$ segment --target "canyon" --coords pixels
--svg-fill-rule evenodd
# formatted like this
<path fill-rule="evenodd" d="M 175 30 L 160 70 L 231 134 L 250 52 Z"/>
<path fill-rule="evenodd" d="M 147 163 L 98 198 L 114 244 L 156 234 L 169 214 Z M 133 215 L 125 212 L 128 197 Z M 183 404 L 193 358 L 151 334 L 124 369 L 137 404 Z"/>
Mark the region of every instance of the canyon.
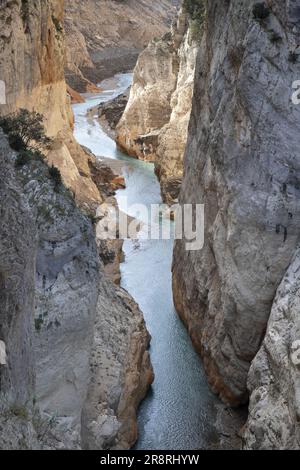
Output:
<path fill-rule="evenodd" d="M 299 449 L 298 417 L 299 365 L 291 360 L 297 353 L 298 335 L 297 302 L 298 280 L 297 269 L 298 257 L 294 258 L 299 242 L 299 168 L 297 154 L 299 130 L 299 107 L 292 104 L 293 82 L 299 74 L 299 8 L 296 1 L 270 1 L 264 2 L 205 2 L 205 16 L 199 19 L 200 37 L 194 53 L 188 38 L 195 27 L 184 9 L 172 31 L 159 42 L 153 41 L 140 56 L 135 71 L 129 101 L 116 131 L 116 141 L 132 157 L 155 162 L 164 201 L 171 205 L 179 199 L 180 204 L 205 204 L 205 247 L 199 251 L 186 252 L 186 240 L 175 241 L 173 262 L 173 293 L 176 308 L 202 358 L 210 385 L 225 403 L 235 407 L 247 403 L 250 395 L 249 419 L 243 431 L 245 449 Z M 188 45 L 177 52 L 174 39 L 179 31 L 183 32 L 183 44 L 188 40 Z M 184 73 L 180 75 L 180 66 L 174 66 L 179 55 Z"/>
<path fill-rule="evenodd" d="M 61 449 L 112 450 L 137 449 L 230 448 L 250 450 L 299 449 L 300 370 L 299 366 L 300 172 L 298 152 L 300 107 L 292 103 L 293 83 L 300 75 L 300 12 L 298 0 L 234 1 L 183 0 L 181 11 L 174 13 L 181 2 L 168 0 L 149 2 L 102 0 L 38 0 L 34 3 L 19 0 L 0 2 L 0 79 L 6 83 L 6 104 L 0 106 L 1 117 L 23 108 L 41 113 L 50 144 L 42 157 L 20 165 L 18 155 L 0 127 L 0 449 Z M 161 200 L 168 206 L 205 204 L 205 243 L 202 250 L 186 251 L 186 239 L 161 241 L 126 240 L 104 241 L 97 236 L 97 221 L 110 202 L 122 209 L 121 186 L 129 200 L 149 205 Z M 135 64 L 131 89 L 126 95 L 130 74 L 111 76 L 131 70 Z M 53 164 L 62 178 L 58 185 L 51 172 Z M 117 158 L 118 163 L 110 166 L 105 157 Z M 238 410 L 248 408 L 245 419 Z M 71 99 L 79 101 L 72 110 Z"/>

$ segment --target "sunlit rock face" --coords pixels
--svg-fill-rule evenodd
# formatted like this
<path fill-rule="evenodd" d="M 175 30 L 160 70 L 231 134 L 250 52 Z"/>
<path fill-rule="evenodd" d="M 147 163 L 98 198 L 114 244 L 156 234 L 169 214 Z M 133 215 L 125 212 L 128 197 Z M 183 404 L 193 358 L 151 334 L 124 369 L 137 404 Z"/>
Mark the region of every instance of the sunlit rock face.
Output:
<path fill-rule="evenodd" d="M 74 193 L 78 203 L 83 207 L 96 207 L 102 200 L 101 196 L 90 175 L 87 156 L 76 143 L 72 135 L 73 117 L 64 77 L 64 65 L 65 55 L 63 22 L 64 8 L 64 0 L 54 0 L 31 2 L 23 2 L 19 0 L 13 2 L 6 2 L 1 8 L 1 17 L 0 60 L 1 78 L 6 84 L 6 106 L 1 106 L 0 113 L 6 114 L 22 107 L 39 112 L 44 116 L 44 121 L 47 133 L 54 141 L 48 155 L 49 163 L 59 167 L 65 183 Z"/>
<path fill-rule="evenodd" d="M 183 157 L 185 149 L 193 92 L 195 67 L 198 44 L 190 30 L 190 18 L 186 12 L 181 11 L 178 17 L 173 23 L 172 30 L 161 39 L 152 41 L 139 57 L 135 70 L 129 101 L 122 118 L 117 128 L 117 144 L 131 156 L 141 159 L 155 162 L 156 173 L 161 183 L 162 196 L 165 202 L 171 205 L 177 199 L 183 172 Z"/>
<path fill-rule="evenodd" d="M 182 2 L 178 0 L 154 0 L 150 2 L 146 0 L 119 1 L 111 0 L 100 1 L 96 0 L 65 0 L 66 57 L 66 78 L 69 85 L 81 92 L 91 90 L 98 83 L 104 79 L 112 76 L 117 73 L 126 72 L 133 69 L 139 54 L 152 38 L 159 37 L 167 31 L 172 18 L 176 13 L 176 8 Z"/>
<path fill-rule="evenodd" d="M 227 2 L 207 1 L 205 32 L 198 55 L 192 112 L 184 164 L 184 175 L 180 199 L 181 203 L 205 204 L 205 244 L 202 250 L 187 253 L 184 241 L 177 241 L 174 252 L 173 279 L 174 298 L 178 312 L 188 328 L 195 345 L 202 355 L 210 383 L 223 400 L 234 405 L 246 402 L 248 398 L 247 381 L 249 368 L 264 339 L 276 291 L 292 260 L 299 241 L 300 208 L 299 204 L 300 172 L 298 152 L 299 142 L 300 108 L 292 103 L 292 82 L 300 76 L 300 63 L 295 53 L 299 40 L 299 24 L 296 20 L 298 12 L 296 1 L 267 1 L 264 7 L 267 12 L 264 19 L 253 13 L 254 1 Z M 257 387 L 257 380 L 252 377 L 250 384 L 251 391 Z M 278 387 L 284 390 L 283 377 L 278 377 Z"/>

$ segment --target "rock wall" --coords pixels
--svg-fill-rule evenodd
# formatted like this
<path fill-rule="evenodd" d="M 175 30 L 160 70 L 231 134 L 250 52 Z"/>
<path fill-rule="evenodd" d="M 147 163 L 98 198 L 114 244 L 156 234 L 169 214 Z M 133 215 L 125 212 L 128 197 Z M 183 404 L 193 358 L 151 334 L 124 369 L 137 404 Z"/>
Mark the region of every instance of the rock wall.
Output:
<path fill-rule="evenodd" d="M 297 52 L 299 41 L 299 9 L 295 1 L 270 0 L 258 9 L 254 1 L 220 2 L 212 0 L 206 3 L 206 17 L 205 32 L 197 59 L 196 78 L 189 134 L 184 164 L 185 170 L 180 199 L 181 203 L 205 204 L 205 244 L 203 250 L 187 252 L 184 241 L 176 241 L 173 268 L 173 288 L 176 307 L 202 357 L 211 385 L 224 401 L 235 405 L 248 402 L 247 379 L 250 366 L 263 341 L 276 291 L 290 264 L 299 241 L 299 185 L 300 171 L 298 154 L 299 140 L 300 107 L 292 103 L 292 83 L 300 74 L 300 64 Z M 264 361 L 265 352 L 261 352 L 250 380 L 251 391 L 257 388 L 259 363 L 267 367 Z M 277 376 L 276 387 L 285 394 L 285 375 L 293 377 L 293 370 Z M 251 413 L 259 415 L 255 403 L 263 404 L 264 394 L 256 398 L 254 393 Z M 293 395 L 290 405 L 293 413 L 295 404 Z M 270 371 L 277 370 L 277 364 L 270 365 Z M 268 439 L 257 438 L 264 446 Z M 278 445 L 288 438 L 277 438 Z M 258 426 L 263 423 L 263 410 Z M 276 412 L 270 419 L 276 421 Z M 266 346 L 270 343 L 267 335 Z"/>
<path fill-rule="evenodd" d="M 65 23 L 67 47 L 66 52 L 66 76 L 68 84 L 78 91 L 83 92 L 92 87 L 93 83 L 97 83 L 118 73 L 128 71 L 134 68 L 138 55 L 153 37 L 160 36 L 167 30 L 172 17 L 175 13 L 175 6 L 179 6 L 180 0 L 155 0 L 151 2 L 144 0 L 87 0 L 83 2 L 79 0 L 66 0 L 66 8 Z"/>
<path fill-rule="evenodd" d="M 119 146 L 132 156 L 141 159 L 155 162 L 157 174 L 161 183 L 162 195 L 165 202 L 171 204 L 177 199 L 183 172 L 183 158 L 187 137 L 193 92 L 195 65 L 198 46 L 198 42 L 189 29 L 190 22 L 188 13 L 181 11 L 177 20 L 173 22 L 172 31 L 159 40 L 153 40 L 141 54 L 136 66 L 129 101 L 122 118 L 116 130 L 116 139 Z"/>
<path fill-rule="evenodd" d="M 66 184 L 73 192 L 79 205 L 86 207 L 96 207 L 102 200 L 101 196 L 89 173 L 88 158 L 73 138 L 72 133 L 73 117 L 66 89 L 64 74 L 64 59 L 65 55 L 63 22 L 64 6 L 64 0 L 55 0 L 31 2 L 24 2 L 17 0 L 3 2 L 0 6 L 1 17 L 0 60 L 1 79 L 6 83 L 6 106 L 2 105 L 0 109 L 0 114 L 6 114 L 22 107 L 39 112 L 43 114 L 48 135 L 54 140 L 52 148 L 48 156 L 48 160 L 59 168 Z"/>
<path fill-rule="evenodd" d="M 81 416 L 86 397 L 89 380 L 89 361 L 98 292 L 99 277 L 96 245 L 90 221 L 80 213 L 66 189 L 55 190 L 46 165 L 40 161 L 33 161 L 22 169 L 15 166 L 15 156 L 1 133 L 0 163 L 1 167 L 1 210 L 2 218 L 0 242 L 1 264 L 0 272 L 1 284 L 1 314 L 0 331 L 1 339 L 6 346 L 7 364 L 1 367 L 1 408 L 0 419 L 2 426 L 0 448 L 38 448 L 42 446 L 53 448 L 80 448 Z"/>
<path fill-rule="evenodd" d="M 245 448 L 253 450 L 259 449 L 266 450 L 284 449 L 299 450 L 300 446 L 299 412 L 300 408 L 300 340 L 299 297 L 300 281 L 299 273 L 300 267 L 300 254 L 298 250 L 289 268 L 280 285 L 272 307 L 270 319 L 266 335 L 262 346 L 251 367 L 248 382 L 248 386 L 251 396 L 248 421 L 245 433 Z"/>
<path fill-rule="evenodd" d="M 90 211 L 103 202 L 106 196 L 105 187 L 110 184 L 111 172 L 96 163 L 95 158 L 81 149 L 72 136 L 72 116 L 63 75 L 64 41 L 62 24 L 63 0 L 50 0 L 33 2 L 9 1 L 0 3 L 0 19 L 1 27 L 0 48 L 1 80 L 5 80 L 7 104 L 0 106 L 2 116 L 21 107 L 34 109 L 44 115 L 47 134 L 53 138 L 53 144 L 46 160 L 59 168 L 65 184 L 57 188 L 52 179 L 47 164 L 39 158 L 34 158 L 22 166 L 18 164 L 16 154 L 9 147 L 6 138 L 0 130 L 0 345 L 0 449 L 68 449 L 117 447 L 122 449 L 130 447 L 136 439 L 136 410 L 153 378 L 147 349 L 149 340 L 141 312 L 130 297 L 107 278 L 101 259 L 105 257 L 103 245 L 97 246 L 91 222 L 79 209 L 78 205 Z"/>

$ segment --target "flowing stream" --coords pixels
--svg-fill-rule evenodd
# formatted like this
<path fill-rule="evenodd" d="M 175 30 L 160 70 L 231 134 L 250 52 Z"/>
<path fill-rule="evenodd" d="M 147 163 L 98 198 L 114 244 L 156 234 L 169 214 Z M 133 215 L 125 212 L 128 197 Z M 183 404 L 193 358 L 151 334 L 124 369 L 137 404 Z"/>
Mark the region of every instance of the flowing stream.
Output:
<path fill-rule="evenodd" d="M 177 315 L 173 305 L 171 279 L 171 271 L 173 240 L 144 240 L 137 241 L 127 240 L 124 244 L 125 262 L 121 265 L 122 285 L 136 300 L 144 314 L 148 329 L 152 336 L 150 352 L 155 374 L 155 381 L 150 392 L 140 407 L 138 420 L 140 436 L 135 449 L 152 450 L 193 450 L 206 448 L 216 441 L 216 433 L 214 427 L 217 400 L 209 389 L 200 360 L 193 347 L 187 332 Z M 123 161 L 127 188 L 116 195 L 122 209 L 124 195 L 128 200 L 128 204 L 145 204 L 148 208 L 152 204 L 161 204 L 160 187 L 154 173 L 154 164 L 139 161 L 128 157 L 117 149 L 115 142 L 106 134 L 96 118 L 87 113 L 88 110 L 123 93 L 131 83 L 133 74 L 122 74 L 99 84 L 103 92 L 93 95 L 86 95 L 86 102 L 73 106 L 75 117 L 75 135 L 79 143 L 87 147 L 98 157 L 107 157 Z M 134 208 L 129 214 L 141 218 Z"/>

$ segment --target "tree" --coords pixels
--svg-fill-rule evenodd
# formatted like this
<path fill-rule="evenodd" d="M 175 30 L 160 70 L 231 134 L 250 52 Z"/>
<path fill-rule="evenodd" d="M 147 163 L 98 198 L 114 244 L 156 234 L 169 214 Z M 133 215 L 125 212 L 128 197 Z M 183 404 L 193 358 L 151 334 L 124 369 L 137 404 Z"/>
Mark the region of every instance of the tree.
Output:
<path fill-rule="evenodd" d="M 43 116 L 35 111 L 31 112 L 25 109 L 20 109 L 19 111 L 5 117 L 0 118 L 0 125 L 13 143 L 15 140 L 20 148 L 22 142 L 25 149 L 31 149 L 31 145 L 35 149 L 41 150 L 49 146 L 52 140 L 46 136 L 43 121 Z"/>

